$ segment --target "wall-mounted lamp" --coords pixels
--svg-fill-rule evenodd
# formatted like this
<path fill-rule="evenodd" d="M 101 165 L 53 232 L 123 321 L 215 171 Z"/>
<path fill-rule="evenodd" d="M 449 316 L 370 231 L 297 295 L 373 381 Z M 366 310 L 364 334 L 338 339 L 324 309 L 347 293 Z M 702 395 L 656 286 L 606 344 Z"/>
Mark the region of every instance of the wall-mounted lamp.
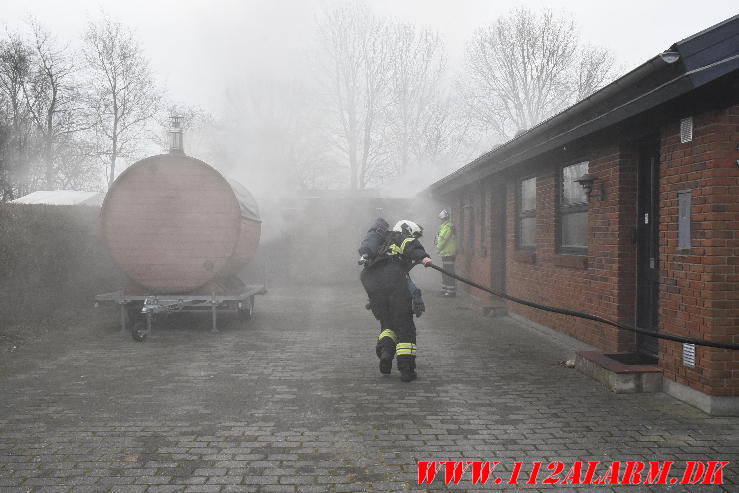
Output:
<path fill-rule="evenodd" d="M 585 191 L 588 200 L 590 200 L 592 194 L 594 189 L 594 183 L 598 177 L 591 174 L 586 174 L 574 181 L 581 185 Z M 604 198 L 604 188 L 602 180 L 596 190 L 596 196 L 601 202 Z"/>

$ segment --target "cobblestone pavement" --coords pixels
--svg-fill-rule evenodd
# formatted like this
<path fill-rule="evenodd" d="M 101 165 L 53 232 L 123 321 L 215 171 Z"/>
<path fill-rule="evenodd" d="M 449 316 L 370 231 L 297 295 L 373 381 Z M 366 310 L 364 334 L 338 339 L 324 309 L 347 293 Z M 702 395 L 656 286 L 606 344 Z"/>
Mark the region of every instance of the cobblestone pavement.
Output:
<path fill-rule="evenodd" d="M 432 485 L 417 486 L 417 460 L 501 460 L 501 470 L 511 471 L 513 461 L 530 461 L 623 460 L 729 460 L 724 487 L 652 487 L 666 491 L 738 491 L 739 418 L 711 417 L 664 394 L 615 395 L 578 371 L 558 365 L 570 351 L 504 318 L 489 318 L 469 309 L 466 299 L 447 300 L 427 296 L 428 313 L 419 320 L 419 381 L 401 384 L 396 369 L 390 377 L 379 375 L 374 348 L 377 324 L 363 307 L 365 297 L 358 284 L 332 287 L 276 289 L 257 299 L 257 314 L 248 327 L 228 326 L 215 336 L 208 331 L 209 317 L 172 320 L 143 343 L 110 329 L 42 344 L 22 353 L 3 353 L 5 371 L 0 376 L 0 492 L 201 492 L 424 491 L 445 489 L 442 472 Z M 468 478 L 449 489 L 473 489 Z M 576 490 L 612 491 L 612 487 L 600 486 Z M 618 488 L 640 492 L 646 487 Z"/>

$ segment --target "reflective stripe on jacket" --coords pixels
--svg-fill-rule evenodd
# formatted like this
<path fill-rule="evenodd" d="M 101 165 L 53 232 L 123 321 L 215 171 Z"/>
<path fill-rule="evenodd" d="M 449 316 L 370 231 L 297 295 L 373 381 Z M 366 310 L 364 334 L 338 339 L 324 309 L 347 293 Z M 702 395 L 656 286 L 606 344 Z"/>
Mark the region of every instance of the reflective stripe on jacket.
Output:
<path fill-rule="evenodd" d="M 379 255 L 370 261 L 364 268 L 371 268 L 378 263 L 389 260 L 400 262 L 406 272 L 428 255 L 418 239 L 411 236 L 407 236 L 399 232 L 392 231 L 387 243 L 383 248 Z"/>
<path fill-rule="evenodd" d="M 399 245 L 394 243 L 388 246 L 388 251 L 389 255 L 395 255 L 399 254 L 401 255 L 405 253 L 405 249 L 408 244 L 416 239 L 413 237 L 405 237 Z"/>

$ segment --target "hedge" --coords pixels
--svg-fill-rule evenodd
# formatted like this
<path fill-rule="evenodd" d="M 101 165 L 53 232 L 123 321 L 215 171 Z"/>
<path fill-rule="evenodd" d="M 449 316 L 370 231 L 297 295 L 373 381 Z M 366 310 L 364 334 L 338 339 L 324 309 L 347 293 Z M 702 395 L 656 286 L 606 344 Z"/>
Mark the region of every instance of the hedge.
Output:
<path fill-rule="evenodd" d="M 0 328 L 16 325 L 51 324 L 62 318 L 67 318 L 81 308 L 92 306 L 94 294 L 115 290 L 123 286 L 124 278 L 113 262 L 103 242 L 98 208 L 81 206 L 62 206 L 2 204 L 0 208 Z"/>

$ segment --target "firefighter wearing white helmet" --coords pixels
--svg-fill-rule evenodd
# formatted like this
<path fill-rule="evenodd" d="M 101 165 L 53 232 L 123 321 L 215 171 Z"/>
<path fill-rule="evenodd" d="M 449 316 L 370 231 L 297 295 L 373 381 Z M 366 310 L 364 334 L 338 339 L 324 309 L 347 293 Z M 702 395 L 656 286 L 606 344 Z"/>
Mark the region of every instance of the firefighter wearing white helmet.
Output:
<path fill-rule="evenodd" d="M 424 229 L 413 221 L 403 219 L 397 222 L 393 228 L 393 231 L 404 233 L 408 236 L 412 236 L 416 238 L 421 238 Z"/>
<path fill-rule="evenodd" d="M 381 327 L 375 351 L 380 359 L 379 369 L 382 374 L 391 374 L 392 362 L 395 356 L 402 381 L 409 382 L 417 378 L 415 361 L 416 355 L 416 329 L 413 319 L 414 304 L 412 291 L 418 290 L 414 285 L 410 286 L 408 272 L 419 263 L 426 265 L 432 262 L 419 240 L 424 230 L 416 223 L 408 220 L 398 221 L 391 231 L 385 230 L 387 223 L 380 217 L 369 231 L 359 250 L 361 256 L 360 261 L 365 266 L 360 276 L 361 281 L 370 299 L 370 307 L 374 315 L 380 322 Z M 377 247 L 380 243 L 379 238 L 383 238 L 382 245 Z"/>

